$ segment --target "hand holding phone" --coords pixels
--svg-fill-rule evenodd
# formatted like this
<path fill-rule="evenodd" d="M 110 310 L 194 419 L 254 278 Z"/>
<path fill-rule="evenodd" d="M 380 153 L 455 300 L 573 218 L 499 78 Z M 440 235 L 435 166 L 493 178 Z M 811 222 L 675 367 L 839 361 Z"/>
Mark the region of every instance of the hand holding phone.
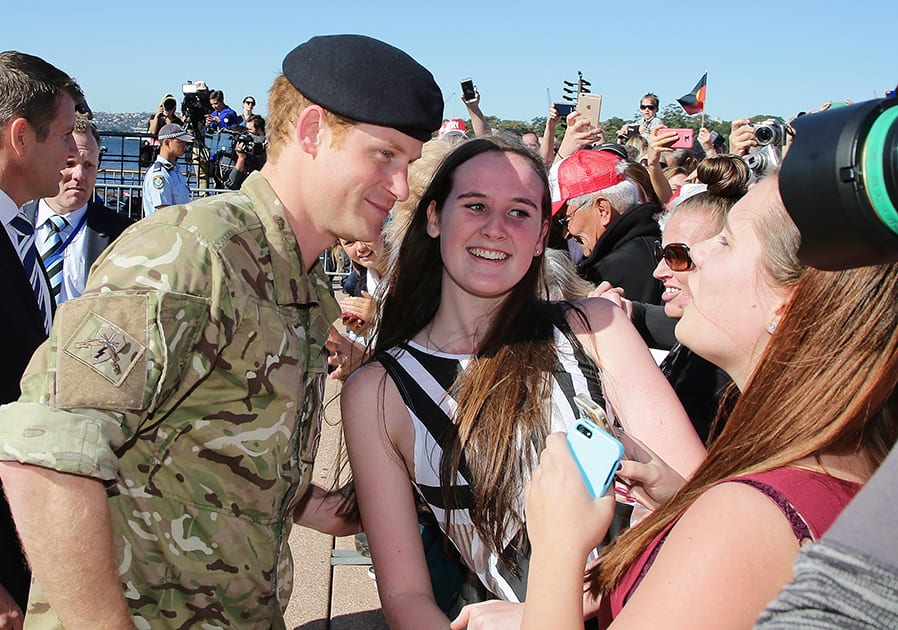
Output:
<path fill-rule="evenodd" d="M 552 104 L 556 110 L 558 114 L 561 118 L 566 118 L 574 109 L 575 105 L 574 103 L 560 102 L 556 102 Z"/>
<path fill-rule="evenodd" d="M 580 112 L 590 123 L 593 128 L 598 127 L 601 110 L 602 96 L 597 94 L 580 93 L 576 105 L 576 111 Z"/>
<path fill-rule="evenodd" d="M 694 130 L 686 128 L 668 128 L 660 127 L 654 132 L 657 134 L 662 133 L 673 132 L 677 132 L 677 140 L 668 146 L 675 149 L 680 148 L 692 149 L 694 142 Z"/>
<path fill-rule="evenodd" d="M 462 97 L 464 102 L 467 103 L 477 100 L 477 95 L 474 88 L 473 80 L 469 77 L 461 80 Z"/>
<path fill-rule="evenodd" d="M 575 424 L 572 430 L 568 432 L 567 437 L 568 444 L 583 477 L 589 492 L 595 498 L 601 497 L 608 491 L 624 453 L 623 445 L 615 438 L 588 419 L 580 418 Z"/>

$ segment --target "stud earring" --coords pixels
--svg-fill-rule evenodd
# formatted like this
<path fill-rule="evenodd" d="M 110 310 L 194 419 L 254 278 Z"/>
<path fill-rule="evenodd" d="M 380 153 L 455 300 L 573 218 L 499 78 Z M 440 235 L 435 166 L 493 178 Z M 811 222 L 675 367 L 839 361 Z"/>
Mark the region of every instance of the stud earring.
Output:
<path fill-rule="evenodd" d="M 767 329 L 768 333 L 773 334 L 776 332 L 777 328 L 778 325 L 776 320 L 773 320 L 768 324 Z"/>

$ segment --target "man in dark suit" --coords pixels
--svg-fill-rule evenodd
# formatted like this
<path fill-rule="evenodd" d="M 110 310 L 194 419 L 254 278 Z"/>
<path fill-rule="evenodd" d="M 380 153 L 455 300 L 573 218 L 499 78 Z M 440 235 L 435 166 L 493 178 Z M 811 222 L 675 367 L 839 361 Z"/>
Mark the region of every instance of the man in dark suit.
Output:
<path fill-rule="evenodd" d="M 0 403 L 12 402 L 19 397 L 19 381 L 33 352 L 47 336 L 52 305 L 46 278 L 33 244 L 33 229 L 19 208 L 28 200 L 56 194 L 66 160 L 77 153 L 72 134 L 75 121 L 75 105 L 84 101 L 81 89 L 73 79 L 42 59 L 13 51 L 0 53 L 0 215 L 4 228 L 0 238 L 0 331 L 0 347 L 4 349 L 0 367 Z M 4 495 L 0 494 L 0 593 L 0 619 L 7 627 L 20 628 L 27 599 L 30 578 Z"/>
<path fill-rule="evenodd" d="M 92 199 L 100 160 L 100 136 L 96 128 L 87 117 L 78 114 L 73 135 L 79 153 L 68 159 L 56 196 L 26 203 L 23 209 L 35 225 L 36 242 L 50 281 L 50 290 L 57 304 L 80 295 L 83 291 L 90 268 L 99 256 L 133 221 L 129 218 Z"/>

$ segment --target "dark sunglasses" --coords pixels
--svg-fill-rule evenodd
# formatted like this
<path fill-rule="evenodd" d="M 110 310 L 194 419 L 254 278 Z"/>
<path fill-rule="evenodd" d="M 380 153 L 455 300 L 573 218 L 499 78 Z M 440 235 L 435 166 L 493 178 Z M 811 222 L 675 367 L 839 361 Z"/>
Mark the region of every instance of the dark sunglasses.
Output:
<path fill-rule="evenodd" d="M 255 105 L 255 102 L 250 100 L 246 100 L 245 99 L 244 104 Z"/>
<path fill-rule="evenodd" d="M 647 104 L 640 104 L 640 109 L 653 110 L 657 109 L 655 105 Z"/>
<path fill-rule="evenodd" d="M 654 250 L 656 261 L 659 262 L 663 259 L 671 270 L 677 272 L 688 271 L 694 267 L 694 263 L 690 255 L 690 249 L 685 243 L 671 243 L 663 247 L 661 246 L 661 242 L 656 240 L 654 243 Z"/>

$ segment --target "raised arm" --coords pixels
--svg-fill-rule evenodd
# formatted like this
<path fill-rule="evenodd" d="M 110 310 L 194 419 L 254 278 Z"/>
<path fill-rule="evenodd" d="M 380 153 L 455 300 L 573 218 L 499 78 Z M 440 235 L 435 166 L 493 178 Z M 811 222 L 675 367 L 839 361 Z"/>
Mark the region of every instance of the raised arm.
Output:
<path fill-rule="evenodd" d="M 661 166 L 661 157 L 663 152 L 671 150 L 669 146 L 678 138 L 677 133 L 662 126 L 656 128 L 649 137 L 648 162 L 647 167 L 653 188 L 661 204 L 666 204 L 672 196 L 672 190 Z"/>
<path fill-rule="evenodd" d="M 584 347 L 601 369 L 605 392 L 625 430 L 634 435 L 684 477 L 688 478 L 705 456 L 705 449 L 675 393 L 655 363 L 647 347 L 624 311 L 608 300 L 595 298 L 576 303 L 589 320 L 586 326 L 574 310 L 569 312 L 568 321 Z"/>
<path fill-rule="evenodd" d="M 551 166 L 555 157 L 555 144 L 556 146 L 555 132 L 560 116 L 553 104 L 549 109 L 543 136 L 540 145 L 540 153 L 543 160 L 547 167 Z"/>
<path fill-rule="evenodd" d="M 469 113 L 471 119 L 473 132 L 475 137 L 481 137 L 491 134 L 491 129 L 489 123 L 479 107 L 480 97 L 479 91 L 476 85 L 474 86 L 475 98 L 469 101 L 465 101 L 462 95 L 462 100 Z"/>
<path fill-rule="evenodd" d="M 409 471 L 413 469 L 414 429 L 405 406 L 393 383 L 377 364 L 368 364 L 353 373 L 344 385 L 341 395 L 341 409 L 347 446 L 363 527 L 372 553 L 382 607 L 392 629 L 449 628 L 449 621 L 436 604 L 424 554 Z"/>

